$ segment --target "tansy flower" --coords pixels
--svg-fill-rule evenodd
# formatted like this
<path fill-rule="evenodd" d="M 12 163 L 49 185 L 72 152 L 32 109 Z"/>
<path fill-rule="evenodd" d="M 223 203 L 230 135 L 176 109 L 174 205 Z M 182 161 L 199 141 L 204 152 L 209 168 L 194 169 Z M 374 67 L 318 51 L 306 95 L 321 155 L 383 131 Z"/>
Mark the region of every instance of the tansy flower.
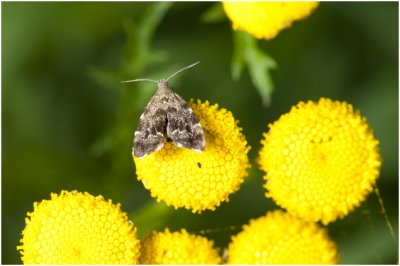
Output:
<path fill-rule="evenodd" d="M 136 236 L 136 229 L 132 223 L 128 221 L 126 213 L 122 212 L 119 204 L 115 205 L 99 196 L 95 197 L 87 193 L 61 191 L 61 195 L 51 194 L 51 200 L 44 200 L 39 203 L 34 203 L 34 211 L 28 214 L 29 218 L 26 218 L 26 226 L 22 233 L 21 246 L 16 247 L 22 253 L 22 260 L 24 264 L 136 264 L 138 259 L 140 244 Z"/>
<path fill-rule="evenodd" d="M 175 232 L 171 233 L 167 228 L 164 232 L 154 232 L 152 233 L 142 241 L 141 252 L 139 260 L 140 264 L 218 264 L 222 261 L 218 254 L 218 250 L 213 247 L 213 241 L 207 239 L 207 238 L 187 233 L 187 231 L 183 229 L 179 232 Z"/>
<path fill-rule="evenodd" d="M 243 227 L 243 231 L 233 237 L 228 249 L 228 264 L 334 264 L 338 263 L 338 255 L 335 244 L 330 239 L 325 229 L 312 222 L 307 222 L 299 218 L 294 217 L 282 211 L 278 211 L 270 212 L 266 215 L 257 219 L 251 220 L 249 224 Z"/>
<path fill-rule="evenodd" d="M 244 178 L 247 174 L 246 170 L 249 166 L 247 154 L 249 150 L 245 138 L 231 113 L 225 109 L 219 109 L 217 104 L 210 106 L 207 100 L 205 103 L 191 101 L 189 105 L 199 120 L 205 134 L 206 146 L 204 153 L 178 147 L 171 142 L 166 142 L 163 149 L 141 158 L 133 157 L 135 162 L 137 177 L 158 201 L 162 200 L 176 208 L 183 207 L 190 209 L 194 212 L 200 212 L 206 209 L 214 210 L 222 201 L 228 201 L 228 196 L 237 191 Z"/>
<path fill-rule="evenodd" d="M 259 39 L 272 39 L 283 29 L 289 27 L 293 21 L 301 19 L 309 15 L 317 6 L 319 2 L 252 2 L 244 1 L 240 2 L 230 1 L 224 1 L 223 5 L 225 12 L 233 23 L 233 28 L 236 30 L 242 30 L 247 32 Z"/>
<path fill-rule="evenodd" d="M 269 126 L 270 130 L 264 136 L 258 160 L 260 166 L 266 173 L 264 179 L 268 181 L 265 186 L 268 191 L 265 195 L 274 199 L 277 204 L 286 209 L 292 214 L 313 221 L 321 221 L 326 224 L 346 215 L 361 203 L 372 190 L 378 176 L 381 163 L 378 147 L 378 142 L 374 137 L 371 129 L 367 124 L 365 119 L 347 103 L 322 98 L 317 102 L 301 102 L 288 113 L 281 116 L 279 120 Z"/>

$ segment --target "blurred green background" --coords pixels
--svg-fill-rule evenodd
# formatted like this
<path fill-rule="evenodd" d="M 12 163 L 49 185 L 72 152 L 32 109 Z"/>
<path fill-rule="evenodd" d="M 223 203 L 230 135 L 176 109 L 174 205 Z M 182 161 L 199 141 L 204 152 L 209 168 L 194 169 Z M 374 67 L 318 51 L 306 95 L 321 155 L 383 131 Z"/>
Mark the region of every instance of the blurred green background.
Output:
<path fill-rule="evenodd" d="M 230 236 L 238 232 L 242 224 L 277 207 L 271 200 L 264 197 L 262 173 L 256 166 L 254 160 L 260 147 L 260 140 L 268 125 L 301 100 L 318 100 L 321 96 L 350 102 L 366 117 L 380 143 L 383 164 L 378 184 L 388 217 L 394 229 L 395 238 L 391 235 L 375 194 L 348 216 L 329 225 L 329 233 L 338 245 L 342 263 L 398 263 L 398 3 L 367 3 L 323 2 L 309 18 L 295 23 L 271 41 L 258 41 L 259 47 L 270 55 L 279 65 L 271 73 L 275 88 L 270 106 L 264 106 L 246 70 L 239 81 L 232 81 L 230 67 L 233 51 L 233 35 L 230 22 L 226 18 L 210 22 L 204 15 L 216 3 L 106 3 L 2 2 L 2 263 L 21 263 L 20 256 L 16 250 L 27 212 L 33 210 L 33 202 L 48 199 L 51 192 L 59 193 L 62 189 L 85 191 L 119 202 L 138 228 L 139 237 L 143 237 L 152 230 L 185 228 L 191 232 L 202 234 L 213 240 L 222 250 L 229 242 Z M 131 153 L 134 131 L 140 114 L 157 87 L 152 83 L 119 84 L 121 80 L 145 77 L 157 79 L 167 76 L 182 67 L 201 60 L 199 65 L 177 76 L 170 82 L 170 86 L 186 99 L 197 98 L 215 103 L 232 111 L 240 123 L 251 147 L 250 158 L 253 167 L 240 190 L 213 212 L 207 211 L 199 215 L 186 210 L 175 210 L 155 201 L 136 179 Z"/>

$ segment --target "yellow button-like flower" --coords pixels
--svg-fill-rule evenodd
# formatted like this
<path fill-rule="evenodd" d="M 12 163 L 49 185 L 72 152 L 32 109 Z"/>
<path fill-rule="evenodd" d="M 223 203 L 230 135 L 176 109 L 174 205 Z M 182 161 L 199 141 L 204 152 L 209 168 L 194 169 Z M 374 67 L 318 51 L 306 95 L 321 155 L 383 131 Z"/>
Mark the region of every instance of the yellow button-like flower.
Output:
<path fill-rule="evenodd" d="M 365 119 L 347 103 L 322 98 L 316 103 L 310 101 L 306 103 L 302 102 L 292 108 L 290 112 L 281 116 L 279 120 L 269 126 L 270 131 L 264 135 L 258 161 L 262 169 L 267 173 L 263 178 L 268 181 L 265 186 L 268 191 L 266 196 L 274 199 L 277 204 L 286 209 L 292 214 L 313 221 L 321 221 L 326 224 L 346 215 L 361 203 L 372 190 L 378 176 L 381 163 L 378 147 L 378 142 L 374 137 L 371 129 L 367 124 Z"/>
<path fill-rule="evenodd" d="M 111 200 L 107 201 L 101 196 L 95 197 L 87 193 L 61 191 L 61 195 L 51 194 L 51 200 L 44 200 L 39 203 L 34 203 L 34 211 L 28 214 L 29 218 L 26 218 L 26 226 L 22 233 L 21 246 L 16 247 L 21 252 L 23 264 L 134 264 L 138 262 L 140 243 L 136 236 L 136 229 L 132 223 L 128 221 L 126 213 L 120 210 L 120 204 L 113 205 Z"/>
<path fill-rule="evenodd" d="M 213 247 L 213 241 L 207 239 L 207 238 L 187 233 L 187 231 L 183 229 L 179 232 L 171 232 L 167 229 L 163 232 L 154 232 L 152 233 L 142 241 L 141 252 L 139 260 L 140 264 L 218 264 L 222 261 L 218 254 L 218 250 Z"/>
<path fill-rule="evenodd" d="M 325 228 L 323 228 L 312 222 L 308 222 L 279 210 L 268 213 L 264 216 L 257 219 L 251 220 L 249 224 L 244 226 L 240 233 L 233 237 L 228 249 L 228 263 L 231 264 L 336 264 L 339 260 L 335 243 L 329 237 Z"/>
<path fill-rule="evenodd" d="M 233 28 L 236 30 L 242 30 L 247 32 L 259 39 L 272 39 L 283 29 L 289 27 L 293 21 L 298 20 L 307 16 L 317 7 L 318 2 L 250 2 L 244 1 L 240 2 L 230 1 L 224 1 L 223 5 L 225 12 L 233 23 Z"/>
<path fill-rule="evenodd" d="M 219 109 L 217 104 L 210 106 L 207 100 L 205 103 L 191 101 L 189 105 L 193 110 L 203 129 L 206 142 L 205 152 L 198 152 L 178 147 L 171 142 L 166 142 L 164 148 L 141 158 L 133 157 L 135 162 L 137 177 L 158 201 L 162 200 L 176 208 L 183 207 L 190 209 L 194 212 L 200 212 L 206 209 L 214 210 L 221 202 L 229 200 L 227 196 L 237 191 L 244 178 L 247 174 L 246 170 L 249 166 L 247 154 L 249 150 L 245 138 L 231 113 L 225 109 Z"/>

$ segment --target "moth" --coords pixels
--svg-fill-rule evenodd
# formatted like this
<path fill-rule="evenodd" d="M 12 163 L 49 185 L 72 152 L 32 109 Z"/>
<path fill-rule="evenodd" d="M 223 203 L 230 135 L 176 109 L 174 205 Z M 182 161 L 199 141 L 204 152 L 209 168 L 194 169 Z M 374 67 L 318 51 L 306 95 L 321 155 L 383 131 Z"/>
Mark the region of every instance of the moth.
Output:
<path fill-rule="evenodd" d="M 183 98 L 171 90 L 168 85 L 168 80 L 180 72 L 193 66 L 199 63 L 200 62 L 184 67 L 176 72 L 168 78 L 157 81 L 149 79 L 140 79 L 124 81 L 122 83 L 141 81 L 150 81 L 158 83 L 158 89 L 153 97 L 151 98 L 140 117 L 138 125 L 134 135 L 134 150 L 133 155 L 136 157 L 143 157 L 153 152 L 161 149 L 164 145 L 164 135 L 168 141 L 172 141 L 176 146 L 186 148 L 200 152 L 204 151 L 206 144 L 203 129 L 193 111 L 187 104 Z"/>

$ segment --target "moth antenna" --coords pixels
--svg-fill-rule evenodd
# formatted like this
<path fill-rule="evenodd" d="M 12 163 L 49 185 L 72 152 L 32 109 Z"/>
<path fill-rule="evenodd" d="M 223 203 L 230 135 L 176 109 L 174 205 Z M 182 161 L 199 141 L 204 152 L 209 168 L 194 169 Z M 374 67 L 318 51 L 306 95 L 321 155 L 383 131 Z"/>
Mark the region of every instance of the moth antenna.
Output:
<path fill-rule="evenodd" d="M 135 79 L 133 80 L 121 81 L 121 83 L 125 83 L 136 82 L 145 81 L 149 81 L 153 82 L 158 83 L 157 81 L 150 79 Z"/>
<path fill-rule="evenodd" d="M 166 79 L 166 81 L 167 81 L 173 77 L 177 74 L 183 71 L 196 65 L 201 62 L 199 61 L 195 63 L 185 67 L 179 70 Z"/>

